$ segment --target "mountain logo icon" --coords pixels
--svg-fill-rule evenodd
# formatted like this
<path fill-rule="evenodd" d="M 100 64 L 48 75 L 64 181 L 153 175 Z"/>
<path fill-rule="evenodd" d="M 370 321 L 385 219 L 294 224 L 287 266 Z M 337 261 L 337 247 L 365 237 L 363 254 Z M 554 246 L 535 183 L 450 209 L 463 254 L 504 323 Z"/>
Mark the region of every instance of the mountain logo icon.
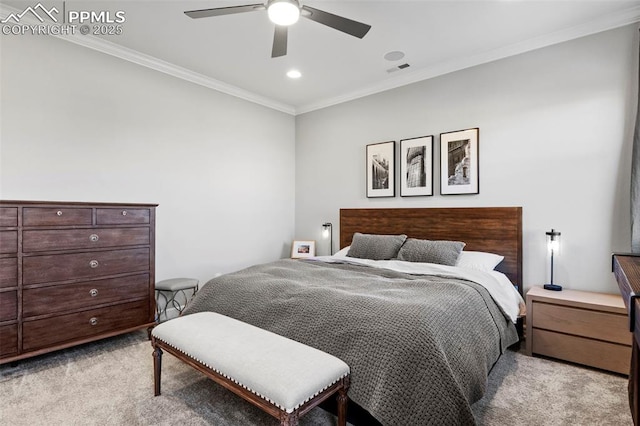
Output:
<path fill-rule="evenodd" d="M 37 5 L 33 7 L 29 6 L 20 13 L 17 14 L 13 13 L 9 14 L 6 18 L 0 21 L 0 23 L 4 24 L 12 20 L 16 23 L 19 23 L 22 18 L 26 15 L 30 14 L 34 16 L 42 23 L 44 23 L 46 17 L 47 17 L 54 22 L 57 23 L 57 18 L 53 15 L 59 13 L 58 9 L 54 7 L 48 10 L 39 2 Z"/>

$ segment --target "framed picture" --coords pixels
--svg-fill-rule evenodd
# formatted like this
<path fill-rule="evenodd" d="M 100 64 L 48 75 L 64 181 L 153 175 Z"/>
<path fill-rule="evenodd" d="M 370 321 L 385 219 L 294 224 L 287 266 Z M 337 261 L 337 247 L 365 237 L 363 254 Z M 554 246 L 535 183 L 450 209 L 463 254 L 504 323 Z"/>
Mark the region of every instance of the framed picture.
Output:
<path fill-rule="evenodd" d="M 315 241 L 294 241 L 292 247 L 291 258 L 306 258 L 315 256 Z"/>
<path fill-rule="evenodd" d="M 433 196 L 433 136 L 425 136 L 408 139 L 404 139 L 400 141 L 400 194 L 402 197 L 415 196 Z"/>
<path fill-rule="evenodd" d="M 395 141 L 379 143 L 366 145 L 366 167 L 367 197 L 371 198 L 376 197 L 395 197 Z"/>
<path fill-rule="evenodd" d="M 479 194 L 479 128 L 473 128 L 454 132 L 440 133 L 440 172 L 441 176 L 440 181 L 441 191 L 441 195 L 471 194 Z"/>

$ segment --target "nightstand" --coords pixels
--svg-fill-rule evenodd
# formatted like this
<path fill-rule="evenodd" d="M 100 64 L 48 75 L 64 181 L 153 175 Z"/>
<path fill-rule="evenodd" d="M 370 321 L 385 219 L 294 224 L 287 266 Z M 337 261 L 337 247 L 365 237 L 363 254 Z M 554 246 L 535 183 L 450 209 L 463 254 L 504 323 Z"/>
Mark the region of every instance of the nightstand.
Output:
<path fill-rule="evenodd" d="M 546 290 L 539 286 L 534 286 L 526 294 L 527 314 L 526 349 L 529 355 L 541 355 L 628 375 L 631 355 L 632 337 L 628 327 L 627 311 L 620 295 L 588 292 L 574 290 L 552 291 Z"/>

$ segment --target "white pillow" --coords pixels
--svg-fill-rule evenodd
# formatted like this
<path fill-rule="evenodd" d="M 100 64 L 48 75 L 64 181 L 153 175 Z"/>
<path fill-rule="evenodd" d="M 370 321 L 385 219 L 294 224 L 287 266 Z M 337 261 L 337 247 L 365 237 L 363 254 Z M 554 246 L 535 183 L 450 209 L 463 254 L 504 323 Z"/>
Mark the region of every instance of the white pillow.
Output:
<path fill-rule="evenodd" d="M 458 258 L 456 266 L 463 268 L 475 269 L 485 271 L 493 271 L 498 264 L 504 259 L 504 257 L 496 254 L 484 252 L 470 251 L 465 251 L 463 250 Z"/>
<path fill-rule="evenodd" d="M 350 248 L 350 246 L 347 246 L 337 252 L 332 256 L 337 256 L 346 257 L 347 254 Z"/>

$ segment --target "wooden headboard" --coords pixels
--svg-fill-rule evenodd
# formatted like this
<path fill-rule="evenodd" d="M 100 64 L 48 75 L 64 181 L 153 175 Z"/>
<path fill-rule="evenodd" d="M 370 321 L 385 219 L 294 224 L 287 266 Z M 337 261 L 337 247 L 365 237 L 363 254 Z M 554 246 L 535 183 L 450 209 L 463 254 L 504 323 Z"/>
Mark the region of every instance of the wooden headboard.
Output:
<path fill-rule="evenodd" d="M 409 237 L 421 239 L 462 241 L 466 243 L 465 250 L 492 252 L 506 257 L 496 269 L 506 274 L 522 294 L 522 207 L 480 207 L 478 208 L 391 208 L 369 209 L 340 209 L 340 248 L 351 245 L 353 234 L 357 232 L 372 234 L 405 234 Z"/>

